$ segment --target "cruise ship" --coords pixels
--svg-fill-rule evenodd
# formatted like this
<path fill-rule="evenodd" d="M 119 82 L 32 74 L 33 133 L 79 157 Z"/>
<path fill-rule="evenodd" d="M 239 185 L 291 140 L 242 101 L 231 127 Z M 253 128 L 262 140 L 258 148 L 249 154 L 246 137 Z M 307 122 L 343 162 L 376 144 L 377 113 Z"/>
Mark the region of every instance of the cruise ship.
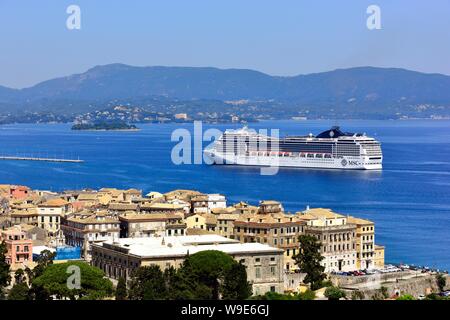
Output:
<path fill-rule="evenodd" d="M 254 166 L 270 166 L 327 169 L 382 170 L 382 152 L 380 142 L 361 133 L 355 133 L 343 132 L 339 127 L 335 126 L 315 136 L 311 134 L 304 136 L 287 136 L 283 138 L 274 137 L 258 133 L 245 127 L 237 130 L 226 130 L 214 144 L 203 151 L 211 164 Z"/>

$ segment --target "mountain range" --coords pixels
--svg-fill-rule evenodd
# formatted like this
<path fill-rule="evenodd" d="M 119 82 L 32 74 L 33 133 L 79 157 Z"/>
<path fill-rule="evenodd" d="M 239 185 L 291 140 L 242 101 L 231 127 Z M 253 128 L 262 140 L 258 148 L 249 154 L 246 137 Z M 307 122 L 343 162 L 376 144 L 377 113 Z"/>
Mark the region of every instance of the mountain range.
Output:
<path fill-rule="evenodd" d="M 197 100 L 226 100 L 273 101 L 292 107 L 315 109 L 330 108 L 349 108 L 365 112 L 401 112 L 403 108 L 424 105 L 435 106 L 436 110 L 448 110 L 450 106 L 450 76 L 439 74 L 429 74 L 395 68 L 357 67 L 326 72 L 286 77 L 268 75 L 257 71 L 245 69 L 222 69 L 207 67 L 138 67 L 121 64 L 111 64 L 94 67 L 83 73 L 44 81 L 28 88 L 16 89 L 0 86 L 0 112 L 43 112 L 48 111 L 66 113 L 86 112 L 98 105 L 116 99 L 123 101 L 140 99 Z"/>

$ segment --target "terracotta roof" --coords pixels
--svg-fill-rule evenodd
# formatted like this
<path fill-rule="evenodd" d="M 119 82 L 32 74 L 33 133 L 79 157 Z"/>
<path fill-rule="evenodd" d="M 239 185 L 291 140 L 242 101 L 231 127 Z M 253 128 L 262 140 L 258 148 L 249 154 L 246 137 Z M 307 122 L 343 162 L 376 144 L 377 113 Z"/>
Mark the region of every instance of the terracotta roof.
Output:
<path fill-rule="evenodd" d="M 219 214 L 232 214 L 238 212 L 238 208 L 237 210 L 236 208 L 231 206 L 232 207 L 222 208 L 213 208 L 211 209 L 211 213 L 218 215 Z"/>
<path fill-rule="evenodd" d="M 208 201 L 208 196 L 206 195 L 200 194 L 202 195 L 197 195 L 192 197 L 191 200 L 191 202 L 197 202 L 204 201 Z"/>
<path fill-rule="evenodd" d="M 40 207 L 61 207 L 69 204 L 70 203 L 60 198 L 54 198 L 56 199 L 51 199 L 45 202 L 38 205 Z"/>
<path fill-rule="evenodd" d="M 119 216 L 119 220 L 124 221 L 142 222 L 147 221 L 165 221 L 171 219 L 182 219 L 183 217 L 182 215 L 163 213 L 157 213 L 139 214 L 135 213 L 131 214 L 127 213 L 128 214 L 123 214 Z"/>
<path fill-rule="evenodd" d="M 78 201 L 84 201 L 89 200 L 87 201 L 93 200 L 97 200 L 98 195 L 96 194 L 98 193 L 80 193 L 77 198 Z"/>
<path fill-rule="evenodd" d="M 369 220 L 359 218 L 351 216 L 348 216 L 347 218 L 347 222 L 352 224 L 361 225 L 372 225 L 375 223 Z"/>
<path fill-rule="evenodd" d="M 162 203 L 158 203 L 152 202 L 154 203 L 146 203 L 141 205 L 141 209 L 154 209 L 155 211 L 158 210 L 180 210 L 184 209 L 184 205 L 180 204 Z"/>
<path fill-rule="evenodd" d="M 217 220 L 231 220 L 233 221 L 239 219 L 240 215 L 238 214 L 234 214 L 224 213 L 226 214 L 221 214 L 217 215 Z"/>
<path fill-rule="evenodd" d="M 74 216 L 67 218 L 67 222 L 68 221 L 84 224 L 107 224 L 111 223 L 116 224 L 120 223 L 118 219 L 108 216 L 104 217 L 106 216 L 103 215 L 92 214 L 88 216 Z"/>
<path fill-rule="evenodd" d="M 9 213 L 11 217 L 12 216 L 19 216 L 17 217 L 24 216 L 36 216 L 38 215 L 36 210 L 13 210 Z"/>
<path fill-rule="evenodd" d="M 197 228 L 187 228 L 186 231 L 186 235 L 199 235 L 212 234 L 216 234 L 214 233 L 216 232 L 203 229 Z"/>
<path fill-rule="evenodd" d="M 142 192 L 143 191 L 139 190 L 131 188 L 131 189 L 126 190 L 125 193 L 130 194 L 139 194 L 139 196 Z"/>
<path fill-rule="evenodd" d="M 108 207 L 109 210 L 137 210 L 138 207 L 137 204 L 129 203 L 110 203 Z"/>
<path fill-rule="evenodd" d="M 260 202 L 260 205 L 281 205 L 281 203 L 277 201 L 271 200 L 264 200 Z"/>
<path fill-rule="evenodd" d="M 303 212 L 314 217 L 321 218 L 332 219 L 339 218 L 343 218 L 344 216 L 340 214 L 334 212 L 330 209 L 322 208 L 311 208 L 313 209 L 306 210 Z"/>
<path fill-rule="evenodd" d="M 272 214 L 260 214 L 247 213 L 239 215 L 238 219 L 235 220 L 235 226 L 240 224 L 244 225 L 246 224 L 265 225 L 288 224 L 293 224 L 291 223 L 300 224 L 305 224 L 305 222 L 296 215 L 280 213 Z"/>

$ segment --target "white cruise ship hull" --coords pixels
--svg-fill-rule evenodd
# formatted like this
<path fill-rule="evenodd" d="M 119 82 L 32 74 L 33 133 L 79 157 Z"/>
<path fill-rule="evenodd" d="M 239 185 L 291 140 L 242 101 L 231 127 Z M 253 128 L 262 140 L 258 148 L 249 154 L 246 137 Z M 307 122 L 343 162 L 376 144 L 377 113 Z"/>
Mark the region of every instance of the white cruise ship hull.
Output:
<path fill-rule="evenodd" d="M 261 166 L 306 168 L 327 169 L 354 170 L 382 170 L 382 163 L 381 159 L 375 160 L 371 160 L 367 157 L 363 156 L 359 157 L 323 158 L 311 158 L 295 156 L 272 156 L 260 155 L 256 156 L 246 155 L 224 154 L 211 150 L 205 150 L 204 152 L 210 163 L 220 165 Z"/>

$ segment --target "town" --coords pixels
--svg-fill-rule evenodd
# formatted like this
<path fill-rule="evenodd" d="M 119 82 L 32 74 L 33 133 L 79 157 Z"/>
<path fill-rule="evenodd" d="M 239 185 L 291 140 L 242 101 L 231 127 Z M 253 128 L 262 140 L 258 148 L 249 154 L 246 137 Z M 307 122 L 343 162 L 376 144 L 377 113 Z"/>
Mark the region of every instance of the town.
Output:
<path fill-rule="evenodd" d="M 244 266 L 252 297 L 269 298 L 288 296 L 295 297 L 307 294 L 316 299 L 324 298 L 381 299 L 408 297 L 423 299 L 427 296 L 447 296 L 447 275 L 441 271 L 404 265 L 400 266 L 385 265 L 385 247 L 375 242 L 376 236 L 374 222 L 324 208 L 305 208 L 297 212 L 285 212 L 282 203 L 272 200 L 262 200 L 256 206 L 242 201 L 230 205 L 224 195 L 204 193 L 192 190 L 176 190 L 165 193 L 153 191 L 144 195 L 141 190 L 131 189 L 102 188 L 98 190 L 69 190 L 62 192 L 35 190 L 19 185 L 0 185 L 0 243 L 4 243 L 4 258 L 12 275 L 4 286 L 12 292 L 15 283 L 24 281 L 24 270 L 35 270 L 51 254 L 54 266 L 70 262 L 83 263 L 101 270 L 111 283 L 117 286 L 135 280 L 137 269 L 144 267 L 157 267 L 160 271 L 186 268 L 185 259 L 207 251 L 222 252 Z M 306 260 L 303 253 L 310 248 L 317 257 L 315 261 Z"/>

